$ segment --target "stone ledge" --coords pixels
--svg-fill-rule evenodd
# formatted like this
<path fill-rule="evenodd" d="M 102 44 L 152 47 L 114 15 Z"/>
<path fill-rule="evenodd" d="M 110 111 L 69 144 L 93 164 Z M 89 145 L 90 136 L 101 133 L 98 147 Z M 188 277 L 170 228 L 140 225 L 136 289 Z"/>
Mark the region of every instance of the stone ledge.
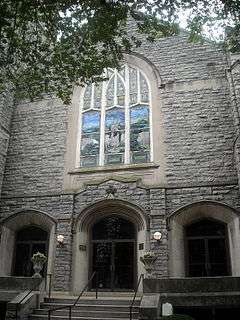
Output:
<path fill-rule="evenodd" d="M 69 171 L 68 174 L 73 175 L 84 174 L 100 172 L 122 171 L 127 170 L 137 170 L 157 168 L 159 167 L 159 165 L 154 163 L 146 163 L 142 164 L 134 164 L 124 165 L 120 165 L 114 166 L 116 165 L 108 166 L 103 166 L 84 168 L 77 168 Z"/>

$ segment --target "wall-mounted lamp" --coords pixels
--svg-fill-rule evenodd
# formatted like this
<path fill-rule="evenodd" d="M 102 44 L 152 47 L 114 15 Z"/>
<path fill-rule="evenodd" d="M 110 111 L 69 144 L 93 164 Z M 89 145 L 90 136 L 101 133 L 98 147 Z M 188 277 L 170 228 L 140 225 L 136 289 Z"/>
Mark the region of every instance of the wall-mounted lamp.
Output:
<path fill-rule="evenodd" d="M 57 236 L 57 242 L 59 246 L 63 246 L 64 242 L 64 236 L 60 234 L 58 235 Z"/>
<path fill-rule="evenodd" d="M 153 239 L 157 241 L 158 243 L 160 241 L 162 237 L 162 233 L 158 231 L 153 234 Z"/>

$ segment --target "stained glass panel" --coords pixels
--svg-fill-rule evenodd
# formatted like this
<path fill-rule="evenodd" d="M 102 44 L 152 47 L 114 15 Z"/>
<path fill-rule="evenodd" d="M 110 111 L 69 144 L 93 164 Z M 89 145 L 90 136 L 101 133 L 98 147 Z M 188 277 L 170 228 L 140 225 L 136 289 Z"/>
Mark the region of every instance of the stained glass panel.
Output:
<path fill-rule="evenodd" d="M 91 99 L 92 89 L 92 85 L 88 85 L 85 90 L 84 94 L 83 109 L 84 110 L 86 110 L 90 108 L 91 106 Z"/>
<path fill-rule="evenodd" d="M 105 156 L 106 154 L 105 161 L 107 163 L 122 163 L 124 160 L 125 138 L 125 111 L 118 108 L 114 108 L 114 109 L 107 111 L 106 115 L 105 126 Z"/>
<path fill-rule="evenodd" d="M 142 74 L 141 72 L 140 75 L 140 90 L 141 102 L 149 102 L 149 91 L 147 82 L 145 78 Z"/>
<path fill-rule="evenodd" d="M 118 75 L 117 78 L 117 101 L 118 105 L 123 106 L 125 105 L 125 91 L 124 84 L 122 80 Z"/>
<path fill-rule="evenodd" d="M 138 88 L 137 83 L 137 70 L 134 68 L 129 68 L 129 83 L 130 89 L 129 87 L 130 97 L 130 104 L 134 104 L 137 103 L 137 92 Z"/>
<path fill-rule="evenodd" d="M 99 155 L 100 137 L 100 112 L 91 111 L 83 114 L 82 123 L 82 127 L 81 150 L 81 166 L 94 166 L 98 164 Z"/>
<path fill-rule="evenodd" d="M 94 91 L 94 108 L 99 109 L 101 109 L 102 92 L 102 83 L 97 83 L 99 84 L 95 84 Z"/>
<path fill-rule="evenodd" d="M 149 107 L 144 105 L 142 106 L 132 107 L 130 111 L 130 144 L 131 158 L 131 162 L 136 163 L 149 162 L 150 154 L 150 141 L 149 118 Z"/>
<path fill-rule="evenodd" d="M 113 76 L 109 82 L 107 89 L 107 107 L 112 107 L 114 104 L 114 78 Z"/>
<path fill-rule="evenodd" d="M 124 65 L 120 70 L 116 71 L 112 69 L 107 69 L 104 75 L 109 79 L 106 88 L 106 96 L 103 98 L 103 83 L 98 83 L 87 86 L 84 92 L 83 101 L 82 125 L 80 154 L 80 166 L 95 166 L 105 164 L 119 164 L 125 162 L 125 138 L 127 143 L 130 142 L 129 148 L 131 152 L 127 155 L 126 160 L 130 158 L 130 163 L 142 163 L 150 161 L 150 140 L 149 107 L 149 89 L 147 80 L 141 71 L 134 67 Z M 125 133 L 125 120 L 129 123 L 130 131 Z M 100 150 L 100 139 L 104 144 L 104 150 Z M 126 80 L 129 76 L 129 88 L 126 88 Z M 129 101 L 130 107 L 124 108 L 126 101 Z M 101 113 L 105 118 L 100 121 Z M 104 123 L 106 128 L 100 128 Z M 102 105 L 105 98 L 107 103 Z M 103 133 L 103 137 L 99 136 Z"/>
<path fill-rule="evenodd" d="M 123 66 L 120 71 L 121 72 L 119 72 L 123 79 L 125 80 L 125 66 Z"/>

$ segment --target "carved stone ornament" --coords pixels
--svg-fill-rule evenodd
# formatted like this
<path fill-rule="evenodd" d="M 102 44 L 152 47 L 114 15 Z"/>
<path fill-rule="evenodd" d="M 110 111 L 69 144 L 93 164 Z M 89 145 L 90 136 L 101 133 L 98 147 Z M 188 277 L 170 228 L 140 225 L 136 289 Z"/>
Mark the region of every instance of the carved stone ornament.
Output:
<path fill-rule="evenodd" d="M 157 255 L 154 253 L 150 251 L 148 252 L 146 252 L 141 258 L 140 256 L 140 260 L 144 265 L 146 272 L 146 278 L 153 278 L 153 272 L 155 268 L 155 263 L 157 259 Z"/>
<path fill-rule="evenodd" d="M 117 191 L 116 187 L 112 186 L 114 185 L 109 185 L 106 190 L 107 196 L 107 198 L 114 198 L 115 196 L 115 194 Z"/>

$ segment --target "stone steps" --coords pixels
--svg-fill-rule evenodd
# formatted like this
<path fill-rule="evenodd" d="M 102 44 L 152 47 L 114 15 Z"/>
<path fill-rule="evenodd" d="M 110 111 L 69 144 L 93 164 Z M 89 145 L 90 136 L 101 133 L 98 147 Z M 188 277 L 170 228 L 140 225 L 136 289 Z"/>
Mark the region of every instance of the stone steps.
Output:
<path fill-rule="evenodd" d="M 72 310 L 72 316 L 96 318 L 128 318 L 129 316 L 129 309 L 126 311 L 120 311 L 104 310 L 89 310 L 89 308 L 84 310 L 78 308 L 77 310 L 76 308 Z M 54 311 L 51 315 L 62 316 L 68 316 L 69 312 L 68 308 L 65 310 Z M 47 313 L 48 309 L 36 309 L 33 314 L 42 315 L 47 315 Z M 134 310 L 132 314 L 133 318 L 137 318 L 138 314 L 139 313 L 135 311 Z"/>
<path fill-rule="evenodd" d="M 132 296 L 128 298 L 124 297 L 125 298 L 102 297 L 96 300 L 95 297 L 85 297 L 79 301 L 73 309 L 72 307 L 72 320 L 124 320 L 129 319 L 130 313 L 130 307 L 132 300 Z M 30 316 L 30 320 L 48 320 L 48 309 L 54 309 L 60 307 L 73 305 L 76 299 L 63 297 L 65 298 L 54 297 L 56 298 L 45 298 L 44 302 L 40 304 L 40 308 L 35 310 Z M 51 312 L 51 320 L 67 320 L 69 316 L 69 310 L 67 307 L 66 309 L 58 310 Z M 138 319 L 140 300 L 138 296 L 132 310 L 132 319 Z"/>
<path fill-rule="evenodd" d="M 74 320 L 112 320 L 112 318 L 101 318 L 93 317 L 95 318 L 85 317 L 77 317 L 72 315 L 71 319 Z M 47 316 L 43 315 L 38 315 L 32 314 L 30 317 L 30 319 L 35 320 L 44 320 L 48 319 Z M 68 316 L 58 316 L 52 315 L 51 318 L 51 320 L 68 320 Z M 126 320 L 126 318 L 117 318 L 119 320 Z M 129 317 L 127 318 L 128 320 L 129 318 Z"/>
<path fill-rule="evenodd" d="M 75 309 L 83 310 L 87 308 L 87 310 L 97 311 L 98 310 L 100 311 L 105 309 L 110 307 L 113 312 L 128 312 L 130 303 L 127 305 L 120 305 L 114 304 L 116 305 L 110 304 L 97 304 L 93 305 L 89 304 L 77 304 L 75 307 Z M 59 307 L 68 305 L 70 306 L 71 305 L 70 303 L 66 303 L 62 304 L 63 303 L 54 303 L 56 304 L 50 303 L 43 303 L 40 305 L 41 309 L 52 309 L 56 307 Z M 135 304 L 133 308 L 133 311 L 137 311 L 139 308 L 139 306 Z"/>

